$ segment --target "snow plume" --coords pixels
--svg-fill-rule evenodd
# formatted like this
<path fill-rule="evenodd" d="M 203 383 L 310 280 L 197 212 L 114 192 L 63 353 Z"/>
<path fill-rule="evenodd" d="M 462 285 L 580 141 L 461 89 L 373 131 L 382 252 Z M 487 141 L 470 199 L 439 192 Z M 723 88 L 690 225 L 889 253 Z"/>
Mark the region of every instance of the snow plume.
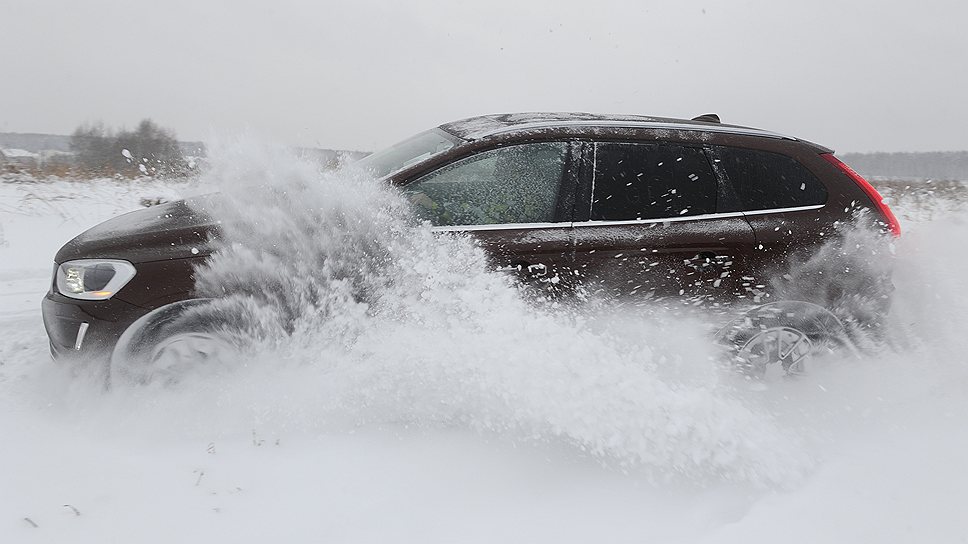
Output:
<path fill-rule="evenodd" d="M 871 219 L 869 209 L 858 209 L 851 223 L 837 225 L 828 242 L 819 247 L 793 256 L 785 270 L 773 275 L 771 282 L 778 300 L 796 300 L 814 303 L 831 311 L 844 324 L 851 339 L 861 347 L 877 347 L 883 339 L 885 320 L 889 311 L 894 287 L 891 280 L 895 257 L 894 239 L 884 233 L 882 227 Z"/>
<path fill-rule="evenodd" d="M 968 325 L 968 291 L 965 287 L 965 270 L 968 260 L 960 250 L 968 241 L 968 222 L 963 215 L 951 215 L 908 231 L 897 242 L 897 259 L 894 269 L 893 280 L 896 290 L 892 297 L 892 325 L 909 341 L 907 347 L 922 351 L 945 367 L 957 368 L 962 378 L 968 378 L 968 365 L 964 364 L 968 350 L 968 336 L 964 333 Z"/>
<path fill-rule="evenodd" d="M 579 456 L 590 455 L 609 466 L 645 474 L 656 480 L 726 480 L 765 485 L 792 484 L 811 464 L 795 436 L 778 428 L 771 416 L 752 407 L 718 375 L 702 326 L 681 322 L 667 330 L 642 318 L 616 319 L 621 326 L 590 322 L 577 314 L 530 305 L 507 277 L 490 269 L 485 253 L 466 236 L 437 234 L 415 220 L 401 194 L 349 168 L 327 174 L 281 151 L 241 142 L 217 153 L 208 179 L 222 189 L 225 198 L 210 211 L 221 223 L 222 247 L 197 274 L 197 286 L 202 295 L 217 296 L 220 308 L 250 321 L 245 330 L 256 338 L 244 361 L 216 375 L 184 380 L 181 393 L 216 392 L 218 409 L 255 418 L 242 423 L 317 430 L 352 429 L 364 425 L 468 429 L 504 440 L 559 445 Z"/>

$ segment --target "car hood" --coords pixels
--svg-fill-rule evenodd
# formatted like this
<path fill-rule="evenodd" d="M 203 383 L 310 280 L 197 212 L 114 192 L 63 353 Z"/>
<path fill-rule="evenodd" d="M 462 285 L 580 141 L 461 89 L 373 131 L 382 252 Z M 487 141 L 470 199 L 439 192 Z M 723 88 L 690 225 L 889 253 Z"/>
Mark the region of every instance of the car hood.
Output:
<path fill-rule="evenodd" d="M 121 259 L 136 263 L 196 257 L 210 254 L 213 250 L 213 243 L 218 235 L 217 223 L 207 212 L 219 194 L 213 194 L 154 206 L 122 215 L 104 222 L 84 232 L 63 246 L 55 257 L 55 262 L 59 264 L 69 260 L 92 258 L 108 258 Z"/>

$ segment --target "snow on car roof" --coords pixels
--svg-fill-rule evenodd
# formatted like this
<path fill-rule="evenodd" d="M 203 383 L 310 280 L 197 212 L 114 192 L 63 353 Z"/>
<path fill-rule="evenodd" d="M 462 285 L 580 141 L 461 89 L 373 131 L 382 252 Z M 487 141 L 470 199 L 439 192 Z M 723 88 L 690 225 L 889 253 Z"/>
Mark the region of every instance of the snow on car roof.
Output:
<path fill-rule="evenodd" d="M 473 140 L 505 132 L 569 126 L 647 128 L 660 128 L 742 134 L 794 140 L 794 138 L 755 128 L 709 122 L 637 115 L 612 115 L 577 112 L 526 112 L 524 113 L 496 114 L 473 117 L 444 124 L 439 127 L 450 133 L 467 140 Z"/>

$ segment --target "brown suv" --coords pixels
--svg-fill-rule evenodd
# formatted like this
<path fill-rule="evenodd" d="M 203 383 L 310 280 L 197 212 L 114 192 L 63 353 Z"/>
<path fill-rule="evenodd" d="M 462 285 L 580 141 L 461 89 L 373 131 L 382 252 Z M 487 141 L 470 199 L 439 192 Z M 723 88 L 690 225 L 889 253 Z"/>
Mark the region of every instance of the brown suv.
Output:
<path fill-rule="evenodd" d="M 871 209 L 884 230 L 899 235 L 899 223 L 870 185 L 820 145 L 762 130 L 723 124 L 712 113 L 692 120 L 576 113 L 529 113 L 481 116 L 445 124 L 361 159 L 358 164 L 405 191 L 419 215 L 430 221 L 438 231 L 469 231 L 491 254 L 496 264 L 555 292 L 638 300 L 666 300 L 670 303 L 720 308 L 740 302 L 759 307 L 746 313 L 745 325 L 729 328 L 720 336 L 745 359 L 759 365 L 778 363 L 791 372 L 816 345 L 824 331 L 840 326 L 839 319 L 822 308 L 839 294 L 828 292 L 809 303 L 776 300 L 770 278 L 786 270 L 793 255 L 803 255 L 838 237 L 863 209 Z M 207 258 L 218 231 L 212 220 L 182 201 L 112 219 L 87 231 L 64 246 L 56 256 L 55 280 L 42 305 L 53 356 L 112 351 L 123 333 L 136 336 L 139 353 L 151 361 L 186 339 L 204 344 L 207 336 L 164 326 L 193 303 L 193 271 Z"/>

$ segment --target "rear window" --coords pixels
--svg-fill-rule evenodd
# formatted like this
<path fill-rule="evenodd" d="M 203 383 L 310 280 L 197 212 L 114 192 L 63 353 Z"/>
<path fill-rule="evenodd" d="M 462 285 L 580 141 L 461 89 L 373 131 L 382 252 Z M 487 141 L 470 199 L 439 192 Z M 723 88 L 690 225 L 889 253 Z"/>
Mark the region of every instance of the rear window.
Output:
<path fill-rule="evenodd" d="M 703 151 L 698 148 L 667 144 L 611 143 L 596 144 L 594 181 L 591 212 L 591 220 L 621 220 L 654 219 L 715 213 L 717 200 L 717 179 Z"/>
<path fill-rule="evenodd" d="M 764 151 L 724 147 L 717 147 L 717 153 L 722 162 L 727 177 L 734 188 L 744 210 L 758 210 L 784 208 L 824 204 L 827 199 L 827 191 L 821 182 L 805 167 L 793 158 L 782 154 Z"/>

